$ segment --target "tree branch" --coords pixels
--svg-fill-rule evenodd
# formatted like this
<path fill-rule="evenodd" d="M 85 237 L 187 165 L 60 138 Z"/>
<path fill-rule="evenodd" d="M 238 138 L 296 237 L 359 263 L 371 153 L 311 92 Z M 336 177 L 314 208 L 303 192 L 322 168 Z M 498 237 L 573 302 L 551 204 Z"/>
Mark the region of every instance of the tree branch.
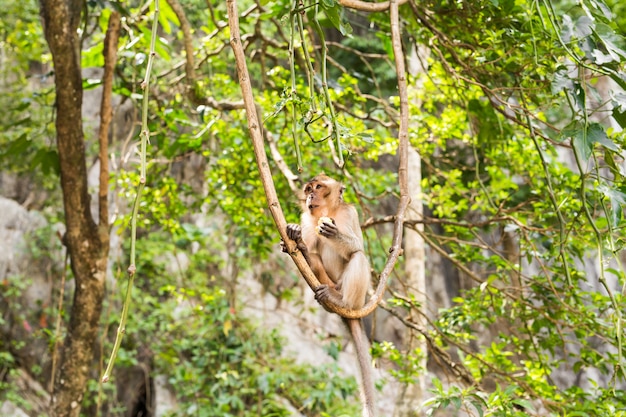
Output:
<path fill-rule="evenodd" d="M 277 197 L 263 142 L 262 131 L 257 115 L 240 33 L 236 0 L 227 0 L 227 5 L 231 35 L 230 41 L 235 57 L 244 104 L 247 115 L 249 132 L 253 143 L 256 160 L 270 211 L 276 224 L 282 239 L 287 245 L 288 251 L 310 288 L 314 290 L 321 284 L 300 252 L 296 250 L 295 243 L 288 238 L 286 232 L 286 221 Z M 399 20 L 396 2 L 391 3 L 395 5 L 395 35 L 394 53 L 396 57 L 396 65 L 398 72 L 398 80 L 401 105 L 401 115 L 398 150 L 400 156 L 399 177 L 400 199 L 397 211 L 392 245 L 374 296 L 359 310 L 345 309 L 331 303 L 324 305 L 327 309 L 349 319 L 356 319 L 361 318 L 369 314 L 376 308 L 384 293 L 387 280 L 394 267 L 401 252 L 401 248 L 404 214 L 409 203 L 407 179 L 408 144 L 408 103 L 404 59 L 399 38 Z M 392 28 L 394 22 L 392 18 Z"/>
<path fill-rule="evenodd" d="M 286 232 L 286 222 L 276 192 L 264 147 L 263 139 L 254 101 L 251 84 L 246 62 L 240 33 L 236 0 L 227 0 L 228 17 L 230 29 L 230 42 L 234 53 L 238 75 L 248 122 L 249 133 L 253 144 L 255 156 L 266 196 L 268 206 L 282 238 L 286 243 L 293 260 L 308 284 L 312 288 L 317 288 L 320 284 L 304 258 L 295 248 L 295 243 L 288 238 Z"/>
<path fill-rule="evenodd" d="M 185 69 L 188 88 L 191 90 L 190 94 L 194 94 L 196 81 L 194 57 L 192 31 L 191 26 L 181 5 L 178 0 L 167 0 L 167 2 L 178 18 L 183 35 L 183 41 L 185 52 Z"/>
<path fill-rule="evenodd" d="M 379 3 L 372 3 L 364 1 L 358 0 L 339 0 L 339 2 L 342 6 L 360 11 L 367 12 L 380 12 L 385 11 L 390 9 L 392 1 L 387 1 Z M 407 0 L 401 0 L 397 2 L 397 5 L 403 5 Z"/>
<path fill-rule="evenodd" d="M 98 137 L 100 146 L 99 153 L 100 166 L 99 185 L 99 228 L 101 235 L 109 233 L 108 226 L 108 188 L 109 180 L 108 157 L 108 139 L 109 129 L 112 118 L 112 104 L 111 106 L 113 78 L 117 54 L 117 50 L 121 23 L 120 15 L 117 11 L 113 11 L 110 16 L 104 43 L 104 69 L 100 115 L 101 118 Z"/>

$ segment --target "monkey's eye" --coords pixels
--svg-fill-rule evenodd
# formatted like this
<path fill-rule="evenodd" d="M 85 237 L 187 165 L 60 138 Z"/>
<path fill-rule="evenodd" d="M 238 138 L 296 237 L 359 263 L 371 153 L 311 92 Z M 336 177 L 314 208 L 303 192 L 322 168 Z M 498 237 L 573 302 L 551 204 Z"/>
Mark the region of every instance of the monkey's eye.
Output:
<path fill-rule="evenodd" d="M 322 185 L 321 184 L 317 184 L 315 188 L 318 189 L 322 188 Z"/>

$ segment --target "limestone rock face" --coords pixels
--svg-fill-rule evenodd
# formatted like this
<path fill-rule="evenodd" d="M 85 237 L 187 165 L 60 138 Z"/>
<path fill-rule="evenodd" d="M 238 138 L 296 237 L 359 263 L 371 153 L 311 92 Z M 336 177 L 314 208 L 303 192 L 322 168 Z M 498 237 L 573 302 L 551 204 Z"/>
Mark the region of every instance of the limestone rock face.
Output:
<path fill-rule="evenodd" d="M 13 200 L 0 197 L 0 315 L 5 319 L 0 326 L 0 339 L 9 341 L 6 346 L 21 366 L 17 375 L 12 375 L 14 388 L 20 392 L 23 398 L 30 398 L 29 403 L 35 408 L 44 411 L 47 403 L 45 390 L 36 380 L 49 382 L 50 368 L 50 358 L 46 339 L 41 337 L 41 329 L 50 325 L 51 318 L 47 316 L 46 310 L 54 301 L 52 289 L 53 284 L 50 272 L 54 268 L 61 267 L 53 263 L 62 258 L 59 253 L 61 245 L 56 233 L 48 224 L 40 213 L 29 211 Z M 20 411 L 15 404 L 3 403 L 1 415 L 21 416 Z M 36 375 L 30 375 L 25 371 L 39 369 Z"/>

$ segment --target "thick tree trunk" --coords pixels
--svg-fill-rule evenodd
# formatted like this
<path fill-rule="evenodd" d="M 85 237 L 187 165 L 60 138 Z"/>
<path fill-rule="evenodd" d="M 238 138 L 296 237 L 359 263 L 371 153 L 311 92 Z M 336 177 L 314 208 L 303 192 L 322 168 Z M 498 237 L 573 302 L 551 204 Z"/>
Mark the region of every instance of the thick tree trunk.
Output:
<path fill-rule="evenodd" d="M 103 299 L 108 249 L 107 225 L 96 225 L 90 211 L 84 139 L 81 116 L 82 96 L 82 82 L 80 60 L 80 44 L 77 30 L 83 8 L 83 2 L 79 0 L 40 0 L 45 36 L 51 50 L 55 73 L 56 95 L 56 126 L 66 227 L 65 243 L 69 251 L 75 283 L 75 291 L 68 327 L 53 391 L 53 414 L 57 416 L 78 416 L 92 363 Z"/>

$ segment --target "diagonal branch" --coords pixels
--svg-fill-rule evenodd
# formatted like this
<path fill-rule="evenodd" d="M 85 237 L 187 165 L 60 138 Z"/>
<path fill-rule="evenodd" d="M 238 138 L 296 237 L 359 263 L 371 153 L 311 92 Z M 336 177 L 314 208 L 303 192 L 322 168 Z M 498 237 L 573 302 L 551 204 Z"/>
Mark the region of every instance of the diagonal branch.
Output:
<path fill-rule="evenodd" d="M 252 89 L 240 33 L 236 0 L 227 0 L 227 6 L 231 36 L 230 41 L 235 57 L 240 84 L 248 121 L 249 132 L 253 143 L 256 160 L 269 208 L 281 237 L 288 247 L 288 251 L 310 288 L 314 290 L 321 284 L 300 252 L 296 250 L 295 243 L 288 238 L 286 232 L 286 222 L 275 189 L 264 146 L 261 126 L 257 116 Z M 404 58 L 399 37 L 399 19 L 396 1 L 391 1 L 393 11 L 395 7 L 395 25 L 392 18 L 392 32 L 394 39 L 394 53 L 396 57 L 396 66 L 398 73 L 398 82 L 401 106 L 401 119 L 400 123 L 398 153 L 400 158 L 400 165 L 398 170 L 400 194 L 392 242 L 387 261 L 380 276 L 379 282 L 374 296 L 359 310 L 346 309 L 330 303 L 324 305 L 327 309 L 349 319 L 358 319 L 370 314 L 377 306 L 385 291 L 386 283 L 401 253 L 401 249 L 404 215 L 409 202 L 407 175 L 408 147 L 408 104 L 406 80 L 404 65 Z"/>
<path fill-rule="evenodd" d="M 236 0 L 227 0 L 228 17 L 231 35 L 230 42 L 234 53 L 238 75 L 248 122 L 249 133 L 253 144 L 255 156 L 260 175 L 265 192 L 268 206 L 282 239 L 287 243 L 292 258 L 308 284 L 312 288 L 317 288 L 320 284 L 317 278 L 312 271 L 301 254 L 295 250 L 295 243 L 288 238 L 286 232 L 286 222 L 277 196 L 264 146 L 260 122 L 259 122 L 253 96 L 251 84 L 246 62 L 240 33 Z"/>

